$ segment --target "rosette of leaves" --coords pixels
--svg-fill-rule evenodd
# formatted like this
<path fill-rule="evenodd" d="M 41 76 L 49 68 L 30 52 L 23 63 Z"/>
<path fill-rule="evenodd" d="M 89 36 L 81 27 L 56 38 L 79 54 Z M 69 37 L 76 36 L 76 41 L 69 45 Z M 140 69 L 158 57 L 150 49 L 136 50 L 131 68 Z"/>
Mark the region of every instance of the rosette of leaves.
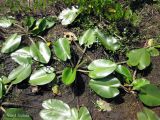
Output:
<path fill-rule="evenodd" d="M 72 23 L 80 13 L 80 10 L 76 8 L 73 6 L 72 5 L 72 9 L 70 9 L 68 8 L 63 10 L 58 17 L 61 21 L 62 19 L 61 24 L 64 25 L 68 25 Z"/>
<path fill-rule="evenodd" d="M 88 110 L 86 107 L 81 107 L 79 110 L 75 108 L 70 108 L 67 104 L 60 100 L 54 99 L 50 99 L 43 101 L 42 105 L 44 109 L 40 111 L 40 115 L 43 120 L 92 120 L 92 119 Z"/>

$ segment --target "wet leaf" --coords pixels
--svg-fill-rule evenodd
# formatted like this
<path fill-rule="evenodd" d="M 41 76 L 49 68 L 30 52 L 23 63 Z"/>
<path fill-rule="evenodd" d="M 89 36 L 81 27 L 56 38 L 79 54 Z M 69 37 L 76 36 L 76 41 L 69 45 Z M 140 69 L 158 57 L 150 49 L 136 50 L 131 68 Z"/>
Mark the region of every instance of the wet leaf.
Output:
<path fill-rule="evenodd" d="M 2 119 L 5 120 L 33 120 L 31 118 L 23 109 L 19 108 L 10 108 L 6 110 L 5 114 L 4 114 Z"/>
<path fill-rule="evenodd" d="M 70 48 L 70 44 L 68 39 L 64 38 L 61 38 L 59 39 L 55 42 L 53 48 L 54 46 L 54 51 L 57 57 L 61 60 L 66 61 L 66 60 L 71 58 Z"/>
<path fill-rule="evenodd" d="M 75 81 L 76 75 L 76 71 L 78 70 L 68 67 L 67 67 L 63 70 L 62 77 L 62 82 L 66 85 L 70 85 Z"/>
<path fill-rule="evenodd" d="M 138 120 L 160 120 L 160 119 L 156 114 L 155 112 L 147 108 L 144 108 L 142 112 L 138 112 L 137 115 Z"/>
<path fill-rule="evenodd" d="M 30 54 L 33 58 L 34 60 L 44 63 L 48 63 L 50 59 L 51 55 L 51 53 L 50 49 L 47 45 L 46 43 L 42 42 L 38 41 L 40 42 L 34 43 L 33 42 L 30 48 Z"/>
<path fill-rule="evenodd" d="M 92 120 L 91 116 L 87 108 L 85 107 L 81 107 L 79 110 L 78 116 L 78 120 Z"/>
<path fill-rule="evenodd" d="M 140 88 L 148 84 L 150 84 L 150 81 L 147 80 L 143 78 L 139 79 L 137 79 L 132 82 L 133 88 L 133 90 L 140 90 Z"/>
<path fill-rule="evenodd" d="M 21 35 L 19 35 L 16 33 L 14 34 L 13 34 L 9 37 L 8 37 L 4 43 L 2 48 L 1 51 L 3 53 L 8 53 L 12 52 L 19 47 L 19 46 L 21 42 Z"/>
<path fill-rule="evenodd" d="M 55 77 L 54 68 L 49 66 L 47 67 L 43 67 L 40 69 L 36 71 L 30 76 L 29 83 L 32 85 L 44 85 L 49 83 L 53 80 L 54 80 Z"/>
<path fill-rule="evenodd" d="M 102 97 L 107 98 L 112 98 L 118 95 L 119 93 L 118 87 L 121 85 L 119 80 L 116 78 L 110 76 L 105 78 L 93 80 L 93 79 L 90 80 L 89 85 L 91 88 L 93 90 L 99 95 Z"/>
<path fill-rule="evenodd" d="M 111 36 L 107 36 L 107 37 L 102 34 L 97 28 L 96 31 L 96 35 L 98 39 L 104 47 L 108 50 L 115 51 L 119 49 L 120 47 L 120 45 L 118 39 L 114 38 L 116 37 Z"/>
<path fill-rule="evenodd" d="M 70 9 L 68 8 L 63 10 L 58 17 L 61 21 L 62 20 L 61 24 L 62 22 L 62 25 L 68 25 L 72 23 L 76 18 L 79 14 L 80 13 L 79 9 L 78 9 L 73 6 L 72 5 L 72 9 Z"/>
<path fill-rule="evenodd" d="M 89 64 L 88 69 L 89 71 L 90 69 L 89 76 L 90 77 L 95 79 L 98 78 L 102 78 L 107 76 L 114 72 L 117 66 L 117 64 L 109 60 L 102 59 L 99 59 L 95 60 L 91 63 Z"/>
<path fill-rule="evenodd" d="M 16 62 L 21 65 L 32 64 L 32 56 L 30 54 L 30 47 L 25 47 L 23 48 L 22 48 L 18 50 L 11 54 L 12 59 Z"/>
<path fill-rule="evenodd" d="M 1 18 L 0 19 L 0 27 L 6 28 L 10 27 L 13 23 L 13 20 L 12 20 L 8 18 L 3 17 Z"/>
<path fill-rule="evenodd" d="M 91 45 L 96 41 L 95 30 L 91 29 L 88 29 L 88 30 L 84 32 L 84 34 L 80 37 L 79 42 L 80 46 L 81 45 L 85 44 L 85 46 L 90 47 L 90 45 Z"/>
<path fill-rule="evenodd" d="M 21 82 L 30 76 L 31 72 L 31 65 L 23 65 L 25 66 L 20 66 L 12 70 L 8 77 L 9 80 L 12 81 L 12 84 L 17 84 Z"/>
<path fill-rule="evenodd" d="M 150 106 L 159 106 L 160 104 L 160 89 L 157 87 L 151 84 L 146 84 L 148 85 L 145 85 L 140 88 L 140 92 L 138 96 L 139 96 L 140 99 L 145 105 Z"/>
<path fill-rule="evenodd" d="M 123 75 L 125 75 L 123 76 L 127 79 L 125 79 L 127 83 L 133 82 L 132 81 L 132 75 L 128 68 L 124 66 L 120 65 L 118 65 L 116 71 L 117 72 Z"/>
<path fill-rule="evenodd" d="M 150 59 L 150 55 L 148 51 L 144 48 L 140 48 L 140 49 L 131 50 L 127 55 L 128 59 L 129 58 L 127 62 L 128 65 L 133 66 L 138 66 L 138 69 L 141 70 L 142 70 L 149 66 L 151 62 Z"/>

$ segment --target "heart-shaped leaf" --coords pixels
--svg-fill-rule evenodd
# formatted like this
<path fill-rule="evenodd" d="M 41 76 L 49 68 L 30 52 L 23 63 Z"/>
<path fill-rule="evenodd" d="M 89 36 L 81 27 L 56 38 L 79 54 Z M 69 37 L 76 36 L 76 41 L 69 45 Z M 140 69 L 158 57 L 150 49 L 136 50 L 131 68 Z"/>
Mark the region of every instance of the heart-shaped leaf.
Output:
<path fill-rule="evenodd" d="M 23 109 L 19 108 L 10 108 L 6 110 L 5 114 L 4 114 L 2 119 L 5 120 L 33 120 L 31 118 Z"/>
<path fill-rule="evenodd" d="M 140 89 L 139 97 L 140 99 L 145 105 L 150 106 L 159 106 L 160 104 L 160 89 L 155 86 L 151 84 L 147 84 L 147 85 L 142 86 Z"/>
<path fill-rule="evenodd" d="M 54 46 L 54 51 L 57 57 L 61 60 L 66 61 L 66 60 L 71 58 L 70 48 L 70 44 L 68 39 L 64 38 L 61 38 L 59 39 L 55 42 L 53 48 Z"/>
<path fill-rule="evenodd" d="M 62 22 L 62 25 L 68 25 L 72 23 L 76 18 L 79 14 L 80 13 L 79 9 L 78 9 L 73 6 L 72 5 L 72 9 L 70 9 L 68 8 L 63 10 L 58 17 L 61 21 L 62 20 L 61 24 Z"/>
<path fill-rule="evenodd" d="M 91 45 L 96 41 L 95 30 L 91 29 L 87 29 L 89 30 L 85 31 L 82 37 L 80 37 L 79 42 L 80 46 L 81 45 L 85 44 L 85 46 L 90 47 L 90 45 Z"/>
<path fill-rule="evenodd" d="M 3 17 L 1 18 L 0 19 L 0 27 L 6 28 L 10 27 L 13 23 L 13 20 L 12 20 L 8 18 Z"/>
<path fill-rule="evenodd" d="M 71 112 L 70 108 L 67 104 L 62 101 L 54 99 L 50 99 L 43 101 L 42 105 L 44 109 L 42 111 L 41 109 L 40 115 L 43 120 L 69 120 L 69 119 L 71 116 Z"/>
<path fill-rule="evenodd" d="M 63 70 L 62 77 L 62 81 L 65 85 L 69 85 L 73 83 L 75 81 L 76 75 L 76 69 L 73 69 L 69 67 L 67 67 Z"/>
<path fill-rule="evenodd" d="M 140 90 L 140 88 L 148 84 L 150 84 L 150 81 L 147 80 L 143 78 L 139 79 L 137 79 L 132 82 L 133 88 L 133 90 Z"/>
<path fill-rule="evenodd" d="M 28 78 L 31 73 L 31 65 L 27 64 L 29 65 L 20 66 L 16 68 L 13 70 L 12 71 L 9 75 L 8 78 L 11 82 L 12 80 L 12 84 L 17 84 L 21 82 L 27 78 Z"/>
<path fill-rule="evenodd" d="M 31 85 L 44 85 L 49 83 L 53 80 L 54 80 L 55 77 L 54 68 L 52 67 L 47 66 L 49 67 L 43 67 L 40 69 L 34 72 L 31 76 L 29 82 Z"/>
<path fill-rule="evenodd" d="M 89 85 L 91 88 L 93 90 L 99 95 L 102 97 L 107 98 L 112 98 L 118 95 L 119 93 L 118 87 L 121 85 L 120 81 L 116 78 L 109 76 L 110 77 L 99 79 L 94 80 L 92 79 L 90 80 Z"/>
<path fill-rule="evenodd" d="M 89 77 L 93 78 L 93 79 L 106 77 L 107 76 L 111 74 L 116 69 L 117 65 L 117 64 L 109 60 L 101 59 L 97 59 L 99 60 L 95 60 L 91 63 L 90 64 L 88 67 L 88 70 L 90 70 L 89 75 Z"/>
<path fill-rule="evenodd" d="M 104 47 L 108 50 L 115 51 L 119 49 L 120 47 L 120 45 L 118 39 L 114 38 L 116 37 L 111 36 L 107 36 L 107 37 L 102 34 L 97 28 L 96 31 L 96 35 L 98 39 Z"/>
<path fill-rule="evenodd" d="M 138 112 L 137 115 L 138 120 L 160 120 L 160 119 L 156 114 L 155 112 L 147 108 L 144 108 L 142 112 Z"/>
<path fill-rule="evenodd" d="M 131 50 L 127 55 L 128 59 L 129 58 L 127 62 L 128 65 L 133 66 L 138 66 L 139 71 L 140 70 L 143 70 L 144 69 L 150 65 L 150 54 L 145 48 L 141 48 L 139 49 Z"/>
<path fill-rule="evenodd" d="M 117 72 L 120 74 L 124 75 L 126 82 L 128 83 L 132 82 L 132 75 L 128 68 L 124 66 L 120 65 L 118 65 L 116 71 Z"/>
<path fill-rule="evenodd" d="M 11 54 L 12 59 L 16 62 L 21 65 L 31 64 L 32 62 L 32 58 L 30 54 L 30 47 L 25 47 L 23 48 L 18 50 Z"/>
<path fill-rule="evenodd" d="M 3 53 L 8 53 L 13 51 L 18 48 L 21 42 L 21 35 L 19 35 L 16 33 L 14 34 L 13 34 L 9 37 L 8 37 L 4 43 L 2 48 L 1 51 Z"/>
<path fill-rule="evenodd" d="M 40 42 L 40 41 L 36 43 L 32 43 L 31 47 L 30 48 L 30 54 L 33 58 L 34 60 L 39 61 L 43 63 L 48 63 L 50 59 L 51 55 L 51 53 L 50 48 L 47 46 L 48 45 L 43 42 Z"/>

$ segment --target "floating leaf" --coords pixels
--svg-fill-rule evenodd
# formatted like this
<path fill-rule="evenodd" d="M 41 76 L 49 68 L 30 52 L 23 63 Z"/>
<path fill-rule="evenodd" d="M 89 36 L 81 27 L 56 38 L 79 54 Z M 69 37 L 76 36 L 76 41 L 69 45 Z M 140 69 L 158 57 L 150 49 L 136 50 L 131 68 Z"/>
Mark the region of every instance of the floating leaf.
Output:
<path fill-rule="evenodd" d="M 97 79 L 95 78 L 101 78 L 105 77 L 109 75 L 113 72 L 114 72 L 115 68 L 116 70 L 117 64 L 109 60 L 101 59 L 97 59 L 99 60 L 95 60 L 91 63 L 90 64 L 88 67 L 89 71 L 90 69 L 89 76 L 89 77 Z"/>
<path fill-rule="evenodd" d="M 12 59 L 16 62 L 21 65 L 31 64 L 32 62 L 32 56 L 30 54 L 30 47 L 25 47 L 23 48 L 18 50 L 11 54 Z"/>
<path fill-rule="evenodd" d="M 54 46 L 54 51 L 57 57 L 61 60 L 66 61 L 66 60 L 71 58 L 70 48 L 70 44 L 68 39 L 64 38 L 61 38 L 59 39 L 55 42 L 53 48 Z"/>
<path fill-rule="evenodd" d="M 4 43 L 2 48 L 1 51 L 3 53 L 8 53 L 13 51 L 19 47 L 21 40 L 21 35 L 19 35 L 16 33 L 14 34 L 13 34 L 9 37 L 8 37 Z"/>
<path fill-rule="evenodd" d="M 8 18 L 3 17 L 1 18 L 0 19 L 0 27 L 6 28 L 10 27 L 13 23 L 13 20 L 12 20 Z"/>
<path fill-rule="evenodd" d="M 25 66 L 20 66 L 16 68 L 13 70 L 12 71 L 9 75 L 8 78 L 11 82 L 12 80 L 12 84 L 17 84 L 21 82 L 27 78 L 28 78 L 31 73 L 31 65 L 23 65 Z"/>
<path fill-rule="evenodd" d="M 137 115 L 138 120 L 160 120 L 160 119 L 156 114 L 155 112 L 147 108 L 144 108 L 142 112 L 138 112 Z"/>
<path fill-rule="evenodd" d="M 68 25 L 72 23 L 76 18 L 79 14 L 80 13 L 79 9 L 78 9 L 73 6 L 72 5 L 72 9 L 70 9 L 68 8 L 63 10 L 58 17 L 61 21 L 62 20 L 61 24 L 62 22 L 62 25 Z"/>
<path fill-rule="evenodd" d="M 139 79 L 137 79 L 132 82 L 133 88 L 133 90 L 140 90 L 140 88 L 148 84 L 150 84 L 150 81 L 147 80 L 143 78 Z"/>
<path fill-rule="evenodd" d="M 127 67 L 120 65 L 118 65 L 116 71 L 117 72 L 125 76 L 126 79 L 125 79 L 127 83 L 130 83 L 132 80 L 132 75 L 130 71 L 129 71 Z"/>
<path fill-rule="evenodd" d="M 50 48 L 47 46 L 48 45 L 43 42 L 40 42 L 40 41 L 36 43 L 32 43 L 31 47 L 30 48 L 30 55 L 35 59 L 33 60 L 39 61 L 43 63 L 48 63 L 50 59 L 51 55 L 51 53 Z"/>
<path fill-rule="evenodd" d="M 108 50 L 115 51 L 119 49 L 120 47 L 120 45 L 118 41 L 115 37 L 109 36 L 107 36 L 107 37 L 102 34 L 97 28 L 96 30 L 96 35 L 98 39 L 104 47 Z"/>
<path fill-rule="evenodd" d="M 145 105 L 150 106 L 159 106 L 160 104 L 160 89 L 155 86 L 151 84 L 147 84 L 147 85 L 142 86 L 140 89 L 139 97 L 140 99 Z"/>
<path fill-rule="evenodd" d="M 76 69 L 72 69 L 72 68 L 67 67 L 63 70 L 62 77 L 62 81 L 65 85 L 69 85 L 73 83 L 75 81 L 76 75 Z"/>
<path fill-rule="evenodd" d="M 9 110 L 8 108 L 4 114 L 2 119 L 5 120 L 33 120 L 31 118 L 23 109 L 19 108 L 9 108 Z"/>
<path fill-rule="evenodd" d="M 62 101 L 54 99 L 50 99 L 43 101 L 42 105 L 44 109 L 42 111 L 41 109 L 40 115 L 43 120 L 68 120 L 66 119 L 70 120 L 69 119 L 71 116 L 71 112 L 70 108 L 67 104 Z"/>
<path fill-rule="evenodd" d="M 86 44 L 84 45 L 88 47 L 91 45 L 96 41 L 95 30 L 91 29 L 87 29 L 89 30 L 85 31 L 82 37 L 80 37 L 79 42 L 80 45 Z"/>
<path fill-rule="evenodd" d="M 116 78 L 109 76 L 110 77 L 99 79 L 94 80 L 92 79 L 90 80 L 89 85 L 91 88 L 93 90 L 99 95 L 102 97 L 107 98 L 112 98 L 118 95 L 119 93 L 118 87 L 121 85 L 119 80 Z"/>
<path fill-rule="evenodd" d="M 149 52 L 151 56 L 159 56 L 159 52 L 158 49 L 154 48 L 155 47 L 151 47 L 147 49 Z"/>
<path fill-rule="evenodd" d="M 127 62 L 128 65 L 133 66 L 138 66 L 138 69 L 142 70 L 149 66 L 150 64 L 150 55 L 148 51 L 144 48 L 140 48 L 140 49 L 131 50 L 127 55 L 128 59 L 129 58 Z"/>
<path fill-rule="evenodd" d="M 53 80 L 54 80 L 55 77 L 54 68 L 52 67 L 47 66 L 49 67 L 43 67 L 40 69 L 34 72 L 30 77 L 29 83 L 32 85 L 44 85 L 49 83 Z"/>

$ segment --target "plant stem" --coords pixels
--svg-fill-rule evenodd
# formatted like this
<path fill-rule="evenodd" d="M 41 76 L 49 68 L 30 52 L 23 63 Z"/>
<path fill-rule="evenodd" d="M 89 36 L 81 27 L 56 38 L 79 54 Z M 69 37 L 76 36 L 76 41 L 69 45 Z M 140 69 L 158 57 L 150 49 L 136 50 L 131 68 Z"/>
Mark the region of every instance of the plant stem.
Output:
<path fill-rule="evenodd" d="M 85 73 L 89 73 L 90 72 L 86 70 L 78 69 L 77 71 Z"/>
<path fill-rule="evenodd" d="M 10 84 L 6 91 L 6 94 L 8 94 L 8 93 L 11 88 L 13 84 Z"/>
<path fill-rule="evenodd" d="M 121 62 L 117 62 L 117 64 L 123 64 L 127 63 L 127 61 L 123 61 Z"/>
<path fill-rule="evenodd" d="M 3 106 L 0 106 L 0 108 L 5 114 L 6 111 Z"/>
<path fill-rule="evenodd" d="M 137 70 L 136 68 L 133 74 L 133 80 L 137 79 L 136 78 Z"/>
<path fill-rule="evenodd" d="M 37 37 L 41 39 L 46 43 L 48 42 L 44 39 L 46 38 L 42 38 L 44 37 L 38 35 Z"/>

